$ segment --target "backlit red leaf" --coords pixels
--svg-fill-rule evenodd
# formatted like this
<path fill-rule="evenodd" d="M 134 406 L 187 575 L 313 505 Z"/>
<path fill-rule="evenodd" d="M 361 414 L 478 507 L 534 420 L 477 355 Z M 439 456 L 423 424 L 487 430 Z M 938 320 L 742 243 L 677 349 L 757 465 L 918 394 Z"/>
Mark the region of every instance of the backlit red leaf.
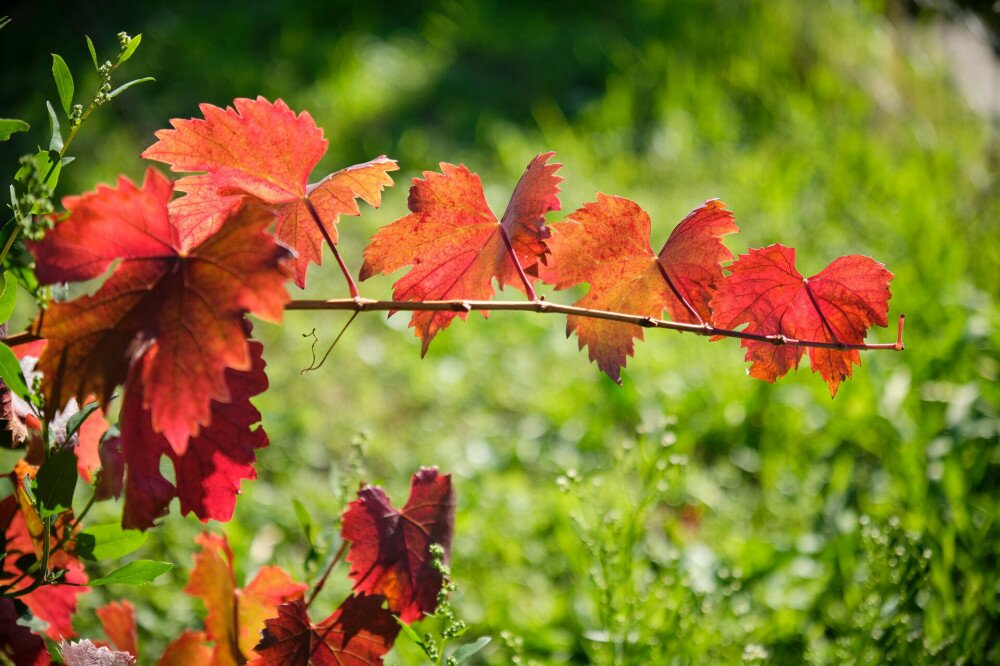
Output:
<path fill-rule="evenodd" d="M 44 374 L 43 387 L 48 404 L 61 408 L 73 396 L 80 402 L 91 393 L 105 406 L 137 354 L 143 354 L 141 386 L 143 406 L 150 410 L 154 431 L 162 432 L 178 455 L 185 451 L 188 439 L 209 422 L 211 400 L 226 402 L 230 397 L 225 380 L 225 369 L 248 370 L 252 364 L 243 328 L 246 312 L 277 322 L 288 299 L 283 284 L 288 275 L 279 262 L 288 253 L 263 231 L 270 223 L 270 213 L 246 205 L 210 236 L 198 242 L 181 238 L 165 207 L 172 191 L 169 181 L 150 168 L 141 190 L 122 177 L 115 190 L 101 185 L 96 192 L 63 200 L 70 217 L 56 225 L 43 241 L 32 246 L 42 283 L 89 279 L 102 274 L 113 260 L 121 260 L 97 293 L 51 306 L 35 326 L 48 343 L 37 365 Z"/>
<path fill-rule="evenodd" d="M 318 625 L 311 624 L 304 602 L 297 600 L 279 606 L 277 618 L 267 620 L 263 639 L 256 648 L 257 656 L 249 663 L 254 666 L 380 666 L 383 662 L 382 657 L 392 646 L 400 629 L 392 614 L 382 607 L 382 596 L 350 595 L 332 615 Z"/>
<path fill-rule="evenodd" d="M 143 408 L 139 391 L 127 391 L 122 407 L 120 446 L 125 469 L 123 527 L 145 529 L 153 525 L 156 518 L 166 514 L 170 500 L 179 497 L 181 514 L 194 513 L 205 523 L 210 519 L 227 521 L 231 518 L 242 480 L 255 478 L 255 450 L 267 446 L 269 440 L 261 427 L 253 427 L 260 419 L 260 414 L 249 399 L 267 389 L 261 343 L 250 342 L 252 366 L 249 371 L 226 370 L 226 381 L 230 402 L 213 401 L 211 421 L 191 442 L 183 454 L 177 454 L 164 437 L 153 429 L 149 411 Z M 160 460 L 166 454 L 174 465 L 176 482 L 171 484 L 160 472 Z M 107 469 L 101 483 L 113 483 L 113 470 Z M 113 466 L 115 458 L 109 449 L 105 456 Z"/>
<path fill-rule="evenodd" d="M 102 466 L 99 451 L 101 439 L 108 429 L 109 425 L 105 418 L 102 410 L 99 408 L 89 415 L 80 427 L 77 434 L 77 443 L 73 450 L 77 457 L 78 461 L 77 469 L 80 476 L 87 484 L 91 483 L 93 473 Z"/>
<path fill-rule="evenodd" d="M 156 132 L 158 140 L 141 155 L 146 158 L 166 163 L 176 172 L 205 172 L 182 178 L 177 182 L 177 190 L 188 193 L 171 204 L 171 211 L 178 216 L 182 236 L 201 238 L 214 232 L 235 206 L 248 199 L 270 207 L 277 216 L 276 236 L 296 252 L 295 282 L 302 288 L 309 263 L 322 263 L 323 234 L 308 208 L 313 207 L 332 241 L 337 241 L 336 225 L 340 215 L 358 215 L 357 197 L 376 207 L 380 204 L 382 188 L 394 184 L 387 173 L 398 168 L 395 161 L 382 156 L 369 162 L 338 171 L 314 185 L 308 185 L 308 177 L 325 152 L 328 142 L 307 111 L 297 115 L 280 99 L 272 103 L 260 96 L 256 100 L 237 99 L 225 110 L 205 103 L 200 106 L 204 119 L 172 119 L 173 128 Z"/>
<path fill-rule="evenodd" d="M 127 600 L 109 602 L 95 611 L 100 621 L 105 634 L 117 650 L 127 652 L 134 656 L 138 656 L 137 645 L 137 631 L 134 606 Z"/>
<path fill-rule="evenodd" d="M 644 210 L 628 199 L 599 193 L 596 202 L 586 204 L 563 221 L 552 226 L 553 234 L 548 243 L 551 253 L 548 265 L 541 270 L 542 278 L 561 290 L 584 282 L 590 285 L 588 293 L 574 304 L 580 307 L 660 318 L 666 310 L 674 320 L 693 323 L 709 320 L 709 300 L 713 289 L 723 276 L 721 263 L 733 257 L 721 241 L 721 236 L 738 231 L 731 214 L 720 200 L 711 200 L 694 210 L 677 225 L 659 253 L 654 255 L 650 245 L 650 218 Z M 615 381 L 621 383 L 620 370 L 634 353 L 634 340 L 644 338 L 642 327 L 636 325 L 570 315 L 566 334 L 576 332 L 581 350 L 588 346 L 590 359 Z M 690 312 L 680 296 L 695 310 L 697 317 Z"/>
<path fill-rule="evenodd" d="M 224 666 L 244 663 L 258 641 L 266 618 L 274 616 L 280 603 L 299 598 L 306 586 L 295 582 L 284 571 L 272 566 L 264 567 L 244 590 L 237 589 L 233 571 L 233 556 L 225 537 L 204 533 L 197 539 L 203 550 L 195 556 L 195 565 L 184 591 L 202 599 L 208 612 L 205 622 L 206 635 L 215 643 L 214 662 Z"/>
<path fill-rule="evenodd" d="M 411 214 L 380 229 L 365 250 L 360 279 L 365 280 L 379 273 L 387 274 L 409 265 L 413 268 L 394 284 L 393 299 L 414 301 L 458 299 L 482 300 L 491 298 L 494 293 L 492 281 L 496 280 L 500 288 L 511 284 L 524 291 L 524 287 L 504 241 L 506 235 L 523 268 L 532 268 L 546 253 L 545 239 L 550 235 L 543 216 L 547 211 L 560 209 L 558 184 L 563 179 L 555 174 L 561 164 L 545 164 L 555 153 L 539 154 L 531 161 L 518 183 L 502 218 L 498 221 L 486 202 L 480 178 L 462 165 L 440 164 L 441 173 L 426 171 L 423 179 L 415 178 L 407 201 Z M 410 324 L 422 341 L 422 356 L 437 332 L 447 327 L 455 316 L 467 319 L 467 313 L 423 311 L 413 313 Z"/>
<path fill-rule="evenodd" d="M 350 503 L 342 518 L 342 537 L 351 543 L 346 560 L 351 564 L 349 575 L 354 581 L 354 591 L 386 596 L 390 610 L 398 613 L 402 621 L 410 623 L 435 610 L 443 578 L 432 565 L 429 548 L 433 543 L 444 547 L 446 564 L 449 558 L 454 524 L 455 499 L 450 475 L 440 476 L 436 468 L 422 468 L 412 477 L 410 497 L 401 511 L 394 508 L 381 488 L 368 486 L 359 491 L 357 500 Z"/>
<path fill-rule="evenodd" d="M 745 331 L 763 335 L 780 335 L 801 340 L 862 344 L 871 325 L 887 326 L 888 303 L 890 296 L 889 284 L 893 276 L 882 264 L 868 257 L 853 254 L 838 258 L 818 274 L 806 279 L 795 269 L 795 249 L 776 244 L 761 249 L 752 249 L 728 267 L 730 273 L 721 284 L 711 303 L 715 324 L 730 329 L 747 323 Z M 806 349 L 792 345 L 774 345 L 764 342 L 742 340 L 742 346 L 747 347 L 746 360 L 752 362 L 749 375 L 772 382 L 797 366 Z M 828 383 L 832 397 L 841 382 L 852 375 L 852 364 L 861 365 L 858 350 L 809 348 L 810 364 Z"/>

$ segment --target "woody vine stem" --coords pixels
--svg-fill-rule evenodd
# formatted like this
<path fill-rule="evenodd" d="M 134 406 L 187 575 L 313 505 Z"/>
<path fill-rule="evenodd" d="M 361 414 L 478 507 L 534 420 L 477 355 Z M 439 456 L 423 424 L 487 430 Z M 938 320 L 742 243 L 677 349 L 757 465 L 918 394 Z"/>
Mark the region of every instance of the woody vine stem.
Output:
<path fill-rule="evenodd" d="M 320 300 L 293 300 L 287 304 L 286 310 L 295 311 L 318 310 L 352 311 L 356 313 L 374 311 L 449 311 L 453 312 L 490 311 L 519 311 L 549 314 L 565 314 L 607 320 L 636 325 L 645 328 L 658 328 L 692 333 L 704 336 L 717 336 L 752 340 L 777 345 L 792 345 L 804 347 L 844 350 L 904 350 L 903 333 L 905 315 L 899 315 L 897 327 L 897 339 L 895 343 L 850 344 L 835 342 L 800 340 L 781 335 L 763 335 L 713 326 L 709 324 L 693 324 L 619 312 L 591 309 L 549 302 L 541 298 L 529 301 L 445 300 L 439 301 L 411 301 L 377 300 L 359 296 L 355 298 Z"/>

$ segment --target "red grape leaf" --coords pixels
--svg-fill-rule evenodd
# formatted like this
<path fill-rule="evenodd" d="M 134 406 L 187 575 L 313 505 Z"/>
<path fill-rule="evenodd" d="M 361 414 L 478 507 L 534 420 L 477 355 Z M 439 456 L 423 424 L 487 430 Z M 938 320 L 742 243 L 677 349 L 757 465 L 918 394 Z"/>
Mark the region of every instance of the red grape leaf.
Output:
<path fill-rule="evenodd" d="M 278 217 L 276 231 L 278 239 L 296 252 L 295 280 L 303 288 L 309 262 L 322 263 L 323 234 L 310 214 L 309 205 L 313 206 L 331 239 L 336 242 L 339 215 L 360 215 L 356 199 L 361 198 L 374 207 L 380 206 L 382 189 L 394 183 L 387 173 L 398 169 L 396 162 L 383 156 L 336 172 L 314 185 L 308 185 L 308 177 L 325 152 L 328 142 L 307 111 L 297 115 L 280 99 L 272 104 L 262 97 L 253 100 L 240 98 L 224 110 L 206 103 L 200 106 L 204 119 L 172 119 L 173 128 L 156 132 L 158 141 L 143 152 L 142 157 L 166 163 L 176 172 L 205 172 L 200 175 L 186 176 L 178 181 L 177 190 L 188 193 L 171 204 L 171 211 L 183 219 L 181 234 L 199 238 L 213 232 L 241 200 L 250 199 L 272 208 Z"/>
<path fill-rule="evenodd" d="M 213 649 L 205 643 L 209 640 L 204 632 L 187 630 L 179 637 L 169 644 L 161 657 L 157 662 L 157 666 L 213 666 Z"/>
<path fill-rule="evenodd" d="M 260 208 L 244 207 L 215 232 L 198 244 L 180 240 L 174 220 L 168 217 L 166 206 L 172 190 L 170 182 L 150 168 L 142 190 L 122 176 L 116 189 L 100 185 L 95 192 L 63 200 L 71 215 L 32 248 L 37 259 L 37 274 L 42 283 L 90 279 L 102 274 L 113 260 L 121 260 L 97 293 L 50 306 L 35 327 L 49 341 L 37 365 L 44 375 L 43 389 L 49 406 L 62 407 L 74 396 L 80 401 L 91 393 L 106 406 L 114 388 L 126 378 L 128 367 L 138 352 L 143 354 L 141 379 L 143 406 L 151 411 L 153 430 L 162 432 L 178 455 L 185 451 L 188 439 L 209 423 L 211 400 L 226 402 L 230 397 L 224 378 L 225 369 L 248 370 L 252 362 L 244 333 L 244 313 L 279 322 L 288 296 L 283 285 L 288 276 L 279 261 L 288 254 L 264 230 L 271 216 Z"/>
<path fill-rule="evenodd" d="M 495 294 L 492 282 L 495 278 L 499 286 L 512 285 L 524 291 L 517 269 L 506 248 L 503 233 L 507 236 L 522 266 L 529 269 L 544 257 L 549 233 L 543 213 L 561 208 L 558 198 L 560 177 L 555 175 L 561 164 L 545 164 L 555 153 L 539 154 L 532 160 L 516 186 L 503 217 L 498 221 L 486 203 L 480 178 L 462 165 L 440 164 L 441 173 L 426 171 L 423 179 L 415 178 L 407 201 L 411 214 L 380 229 L 364 251 L 365 261 L 359 274 L 362 281 L 380 273 L 388 274 L 410 264 L 414 267 L 394 284 L 393 299 L 413 301 L 459 299 L 484 300 Z M 467 319 L 467 312 L 413 312 L 410 324 L 422 341 L 422 356 L 437 332 L 447 327 L 455 316 Z"/>
<path fill-rule="evenodd" d="M 795 250 L 778 244 L 761 249 L 752 249 L 727 267 L 730 273 L 722 282 L 711 303 L 715 325 L 730 329 L 747 323 L 746 332 L 764 335 L 780 335 L 801 340 L 862 344 L 870 325 L 887 326 L 888 302 L 891 296 L 888 284 L 894 276 L 882 264 L 868 257 L 853 255 L 839 257 L 818 274 L 806 279 L 795 269 Z M 802 346 L 772 344 L 745 339 L 740 343 L 747 349 L 746 360 L 752 362 L 749 372 L 751 376 L 773 382 L 797 366 L 805 350 Z M 810 363 L 814 372 L 819 372 L 829 385 L 831 396 L 835 395 L 840 382 L 852 375 L 852 364 L 861 365 L 858 350 L 809 348 Z"/>
<path fill-rule="evenodd" d="M 0 654 L 9 659 L 14 666 L 48 666 L 52 663 L 43 639 L 24 626 L 17 624 L 18 616 L 13 600 L 6 598 L 0 598 Z"/>
<path fill-rule="evenodd" d="M 96 500 L 101 501 L 120 497 L 123 489 L 125 463 L 120 436 L 106 438 L 100 444 L 98 448 L 101 470 L 95 489 Z"/>
<path fill-rule="evenodd" d="M 248 663 L 254 666 L 378 666 L 383 664 L 382 655 L 389 651 L 401 629 L 390 612 L 382 607 L 383 597 L 376 595 L 350 595 L 332 615 L 318 625 L 311 624 L 304 602 L 297 600 L 278 606 L 278 617 L 267 620 L 263 638 L 256 648 L 257 656 Z"/>
<path fill-rule="evenodd" d="M 137 631 L 134 606 L 126 599 L 119 602 L 113 601 L 95 610 L 107 637 L 117 650 L 127 652 L 133 656 L 138 656 L 137 647 Z"/>
<path fill-rule="evenodd" d="M 274 615 L 276 608 L 284 602 L 299 598 L 306 585 L 294 582 L 285 572 L 274 566 L 264 567 L 244 590 L 237 590 L 233 570 L 233 555 L 224 536 L 202 533 L 197 541 L 203 550 L 195 556 L 195 564 L 184 592 L 202 599 L 208 611 L 205 626 L 208 637 L 215 642 L 214 658 L 216 663 L 225 666 L 244 663 L 259 639 L 265 619 Z"/>
<path fill-rule="evenodd" d="M 53 551 L 49 561 L 51 567 L 66 570 L 63 579 L 68 585 L 49 585 L 43 586 L 19 598 L 31 611 L 34 616 L 46 622 L 50 625 L 43 634 L 55 641 L 76 636 L 72 623 L 72 618 L 76 611 L 78 595 L 88 591 L 86 574 L 79 562 L 72 554 L 61 549 Z M 25 504 L 29 514 L 27 518 L 15 495 L 11 495 L 0 501 L 0 530 L 3 534 L 5 556 L 0 567 L 0 585 L 13 585 L 14 589 L 24 589 L 34 580 L 30 575 L 13 584 L 21 575 L 23 566 L 28 566 L 40 557 L 41 535 L 34 537 L 28 523 L 40 525 L 39 518 L 29 504 Z M 68 512 L 59 516 L 52 534 L 52 546 L 56 545 L 71 516 Z M 21 482 L 14 480 L 19 488 Z"/>
<path fill-rule="evenodd" d="M 244 656 L 252 656 L 254 647 L 258 644 L 267 619 L 273 616 L 277 607 L 282 603 L 300 596 L 308 586 L 294 581 L 289 575 L 277 566 L 269 565 L 261 568 L 251 582 L 243 590 L 237 590 L 237 622 L 239 631 L 238 644 Z"/>
<path fill-rule="evenodd" d="M 182 514 L 195 513 L 204 523 L 211 519 L 227 522 L 232 516 L 242 479 L 255 479 L 255 450 L 267 446 L 268 440 L 263 428 L 252 428 L 260 419 L 260 414 L 249 399 L 265 391 L 268 385 L 260 342 L 251 341 L 249 347 L 253 367 L 248 371 L 226 370 L 226 382 L 231 401 L 226 403 L 212 401 L 212 421 L 191 441 L 184 454 L 178 455 L 163 436 L 153 431 L 149 411 L 143 408 L 139 390 L 127 389 L 122 407 L 120 444 L 125 468 L 123 527 L 145 529 L 153 526 L 155 519 L 167 513 L 169 502 L 178 496 Z M 175 470 L 176 486 L 160 474 L 160 460 L 163 455 L 169 456 Z"/>
<path fill-rule="evenodd" d="M 443 578 L 433 566 L 429 550 L 431 544 L 440 544 L 445 550 L 445 564 L 449 561 L 454 522 L 455 500 L 450 475 L 440 476 L 436 468 L 421 468 L 412 478 L 409 499 L 401 511 L 394 508 L 382 488 L 367 486 L 358 491 L 358 499 L 350 503 L 342 518 L 342 537 L 351 543 L 346 559 L 351 565 L 349 575 L 354 581 L 353 589 L 358 592 L 384 595 L 388 601 L 389 609 L 399 614 L 401 620 L 408 624 L 435 610 Z"/>
<path fill-rule="evenodd" d="M 74 449 L 78 462 L 77 468 L 80 476 L 89 484 L 92 480 L 93 473 L 102 466 L 99 451 L 101 439 L 108 429 L 109 425 L 105 418 L 102 410 L 98 408 L 84 420 L 78 431 L 78 441 Z"/>
<path fill-rule="evenodd" d="M 665 309 L 675 321 L 702 323 L 690 313 L 678 295 L 679 293 L 705 322 L 710 318 L 709 301 L 712 290 L 723 277 L 722 262 L 733 257 L 721 241 L 721 236 L 738 231 L 731 213 L 720 200 L 709 200 L 687 215 L 675 228 L 657 256 L 650 248 L 651 221 L 647 213 L 632 201 L 616 196 L 598 193 L 597 201 L 584 206 L 552 227 L 553 234 L 548 243 L 551 253 L 550 261 L 540 272 L 543 280 L 563 289 L 585 282 L 590 284 L 589 292 L 574 304 L 580 307 L 660 318 Z M 570 315 L 567 324 L 567 335 L 576 332 L 581 350 L 588 346 L 590 359 L 616 382 L 621 383 L 620 371 L 634 352 L 634 340 L 644 339 L 643 328 L 637 325 Z"/>

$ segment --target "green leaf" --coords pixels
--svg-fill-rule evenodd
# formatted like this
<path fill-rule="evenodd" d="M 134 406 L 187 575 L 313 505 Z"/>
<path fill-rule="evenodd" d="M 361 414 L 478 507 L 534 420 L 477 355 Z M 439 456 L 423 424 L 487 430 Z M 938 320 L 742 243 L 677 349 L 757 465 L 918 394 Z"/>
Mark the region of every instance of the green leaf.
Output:
<path fill-rule="evenodd" d="M 47 175 L 46 183 L 51 190 L 55 189 L 58 182 L 62 166 L 62 162 L 58 158 L 59 154 L 57 151 L 41 150 L 33 157 L 38 171 L 44 179 Z M 28 173 L 28 167 L 22 167 L 15 173 L 15 181 L 23 183 Z M 31 213 L 37 213 L 38 211 L 33 209 Z"/>
<path fill-rule="evenodd" d="M 7 16 L 2 16 L 4 17 L 0 17 L 0 29 L 2 29 L 11 22 L 11 19 Z"/>
<path fill-rule="evenodd" d="M 36 489 L 36 495 L 39 505 L 39 513 L 42 518 L 63 512 L 71 507 L 78 476 L 77 471 L 77 458 L 72 450 L 62 450 L 50 456 L 40 468 L 35 479 Z"/>
<path fill-rule="evenodd" d="M 458 647 L 451 655 L 451 659 L 454 659 L 456 664 L 461 664 L 465 662 L 491 642 L 491 637 L 487 636 L 483 636 L 473 643 L 464 644 Z"/>
<path fill-rule="evenodd" d="M 17 358 L 13 351 L 5 344 L 0 341 L 0 377 L 13 393 L 25 400 L 29 400 L 30 392 L 26 383 Z"/>
<path fill-rule="evenodd" d="M 76 537 L 76 553 L 82 558 L 93 561 L 116 559 L 123 557 L 133 552 L 142 546 L 148 538 L 148 533 L 137 530 L 123 530 L 118 522 L 89 527 L 81 531 Z"/>
<path fill-rule="evenodd" d="M 423 639 L 418 635 L 414 629 L 402 621 L 398 616 L 394 615 L 394 618 L 404 633 L 416 644 L 423 647 Z"/>
<path fill-rule="evenodd" d="M 142 78 L 133 80 L 126 83 L 111 91 L 108 95 L 108 99 L 111 99 L 117 96 L 129 88 L 139 83 L 156 81 L 154 77 L 144 77 Z"/>
<path fill-rule="evenodd" d="M 31 127 L 28 123 L 22 120 L 16 119 L 4 119 L 0 118 L 0 141 L 7 141 L 13 133 L 26 131 Z"/>
<path fill-rule="evenodd" d="M 119 57 L 116 65 L 120 65 L 127 61 L 134 53 L 138 47 L 141 41 L 142 35 L 140 34 L 132 37 Z"/>
<path fill-rule="evenodd" d="M 92 41 L 89 36 L 85 35 L 87 45 L 95 70 L 99 70 L 99 66 L 96 51 Z"/>
<path fill-rule="evenodd" d="M 75 88 L 73 78 L 69 68 L 62 57 L 57 54 L 53 53 L 52 71 L 62 105 L 68 118 L 71 111 Z"/>
<path fill-rule="evenodd" d="M 84 422 L 92 413 L 98 409 L 99 405 L 97 402 L 91 402 L 86 405 L 67 420 L 65 441 L 69 441 L 70 437 L 78 431 Z"/>
<path fill-rule="evenodd" d="M 51 136 L 49 146 L 49 150 L 58 152 L 62 150 L 64 145 L 61 135 L 59 122 L 55 112 L 50 102 L 46 100 L 46 106 L 48 111 L 50 122 Z"/>
<path fill-rule="evenodd" d="M 32 295 L 37 297 L 39 286 L 36 276 L 32 267 L 24 265 L 12 266 L 11 269 L 16 275 L 20 284 Z M 21 242 L 18 241 L 14 244 L 16 245 Z"/>
<path fill-rule="evenodd" d="M 7 322 L 10 318 L 13 312 L 16 301 L 16 296 L 17 282 L 16 277 L 11 271 L 3 271 L 3 280 L 2 291 L 0 291 L 0 324 Z"/>
<path fill-rule="evenodd" d="M 174 564 L 147 560 L 135 560 L 103 577 L 90 580 L 87 584 L 92 587 L 111 584 L 140 585 L 148 583 L 171 569 Z"/>
<path fill-rule="evenodd" d="M 310 547 L 313 543 L 313 533 L 311 516 L 305 506 L 298 499 L 293 499 L 292 502 L 294 511 L 297 518 L 310 545 Z"/>

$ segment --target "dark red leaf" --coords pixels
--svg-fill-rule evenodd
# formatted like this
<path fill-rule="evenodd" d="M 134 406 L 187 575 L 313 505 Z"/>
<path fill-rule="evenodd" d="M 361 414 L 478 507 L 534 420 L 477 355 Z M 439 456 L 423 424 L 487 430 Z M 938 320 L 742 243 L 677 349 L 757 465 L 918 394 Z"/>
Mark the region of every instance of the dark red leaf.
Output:
<path fill-rule="evenodd" d="M 18 614 L 13 600 L 6 598 L 0 598 L 0 654 L 7 658 L 16 666 L 48 666 L 51 662 L 43 639 L 30 631 L 27 627 L 17 624 Z"/>
<path fill-rule="evenodd" d="M 254 666 L 378 666 L 383 664 L 382 656 L 390 649 L 400 630 L 392 614 L 382 607 L 384 599 L 377 595 L 350 595 L 332 615 L 318 625 L 314 625 L 310 622 L 304 602 L 297 600 L 279 606 L 277 618 L 267 620 L 263 638 L 256 648 L 257 656 L 249 663 Z"/>
<path fill-rule="evenodd" d="M 445 564 L 449 561 L 454 522 L 455 500 L 450 475 L 440 476 L 436 468 L 423 468 L 412 477 L 410 497 L 401 511 L 394 508 L 381 488 L 368 486 L 359 491 L 358 498 L 349 505 L 342 518 L 342 537 L 351 543 L 346 560 L 351 564 L 349 575 L 354 581 L 354 591 L 385 596 L 391 610 L 399 614 L 401 620 L 409 624 L 435 611 L 442 578 L 432 564 L 429 548 L 431 544 L 440 544 L 445 550 Z"/>
<path fill-rule="evenodd" d="M 156 518 L 166 514 L 170 500 L 178 496 L 182 514 L 195 513 L 204 523 L 211 519 L 226 521 L 231 518 L 242 480 L 256 478 L 254 467 L 256 449 L 266 447 L 269 440 L 261 427 L 253 427 L 260 419 L 260 413 L 249 400 L 267 389 L 261 343 L 251 342 L 249 346 L 252 366 L 249 371 L 226 370 L 226 384 L 230 402 L 213 401 L 211 422 L 191 442 L 183 454 L 177 454 L 164 437 L 153 430 L 149 411 L 143 408 L 139 390 L 128 390 L 122 406 L 120 443 L 125 469 L 123 527 L 145 529 L 153 525 Z M 163 455 L 169 456 L 175 470 L 176 486 L 160 474 L 160 460 Z"/>

